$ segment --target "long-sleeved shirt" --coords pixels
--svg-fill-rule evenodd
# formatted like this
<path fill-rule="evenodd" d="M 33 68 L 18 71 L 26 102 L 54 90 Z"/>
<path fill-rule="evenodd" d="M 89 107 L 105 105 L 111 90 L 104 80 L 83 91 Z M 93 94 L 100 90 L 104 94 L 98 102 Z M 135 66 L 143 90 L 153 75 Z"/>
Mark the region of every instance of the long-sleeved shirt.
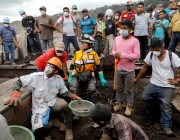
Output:
<path fill-rule="evenodd" d="M 114 46 L 112 50 L 112 52 L 113 56 L 116 52 L 120 52 L 121 53 L 119 65 L 118 63 L 118 69 L 125 70 L 134 70 L 135 67 L 134 60 L 138 60 L 140 57 L 140 44 L 138 40 L 137 38 L 136 40 L 136 38 L 132 36 L 131 38 L 126 40 L 121 37 L 123 36 L 120 36 L 116 37 L 114 42 Z"/>
<path fill-rule="evenodd" d="M 125 117 L 121 115 L 112 113 L 112 115 L 111 119 L 108 124 L 104 127 L 104 134 L 108 134 L 110 136 L 114 139 L 123 140 L 149 140 L 145 133 L 143 131 L 136 123 Z"/>
<path fill-rule="evenodd" d="M 55 75 L 50 78 L 48 78 L 44 72 L 38 72 L 27 75 L 21 76 L 19 80 L 15 82 L 12 89 L 14 90 L 18 90 L 19 91 L 21 87 L 28 87 L 32 88 L 32 114 L 38 113 L 41 114 L 45 113 L 49 106 L 52 107 L 55 103 L 57 99 L 57 95 L 58 93 L 64 97 L 68 97 L 71 98 L 72 96 L 73 95 L 69 92 L 68 91 L 64 83 L 64 81 L 59 75 Z"/>

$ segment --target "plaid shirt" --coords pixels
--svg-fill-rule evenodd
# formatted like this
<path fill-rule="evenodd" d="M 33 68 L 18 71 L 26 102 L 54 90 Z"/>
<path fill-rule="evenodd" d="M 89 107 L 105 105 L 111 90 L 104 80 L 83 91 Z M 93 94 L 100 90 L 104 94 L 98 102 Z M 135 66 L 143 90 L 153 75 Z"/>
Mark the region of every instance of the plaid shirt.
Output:
<path fill-rule="evenodd" d="M 108 134 L 110 136 L 114 139 L 119 140 L 149 140 L 145 133 L 143 131 L 136 123 L 125 117 L 121 115 L 112 113 L 112 117 L 108 124 L 104 127 L 104 134 Z"/>

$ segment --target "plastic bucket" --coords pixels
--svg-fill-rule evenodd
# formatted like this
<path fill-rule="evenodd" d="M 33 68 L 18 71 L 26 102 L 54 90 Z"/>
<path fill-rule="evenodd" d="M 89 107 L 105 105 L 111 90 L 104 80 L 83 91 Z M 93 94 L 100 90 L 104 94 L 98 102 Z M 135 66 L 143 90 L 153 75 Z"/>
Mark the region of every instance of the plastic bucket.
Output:
<path fill-rule="evenodd" d="M 9 127 L 11 131 L 11 133 L 15 140 L 35 140 L 35 138 L 32 132 L 28 129 L 22 126 L 13 125 L 9 126 Z"/>
<path fill-rule="evenodd" d="M 69 103 L 70 110 L 71 109 L 73 114 L 80 117 L 84 117 L 89 115 L 90 111 L 90 109 L 95 105 L 91 102 L 86 100 L 82 100 L 82 102 L 80 105 L 77 100 L 75 100 Z"/>

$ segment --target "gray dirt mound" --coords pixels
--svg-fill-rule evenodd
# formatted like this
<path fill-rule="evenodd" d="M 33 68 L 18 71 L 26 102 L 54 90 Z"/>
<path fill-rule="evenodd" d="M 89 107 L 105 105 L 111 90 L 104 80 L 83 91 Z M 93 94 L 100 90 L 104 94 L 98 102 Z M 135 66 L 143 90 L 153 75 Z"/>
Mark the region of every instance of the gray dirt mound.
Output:
<path fill-rule="evenodd" d="M 113 55 L 109 55 L 107 56 L 102 58 L 101 61 L 102 66 L 110 66 L 114 65 L 114 56 Z"/>

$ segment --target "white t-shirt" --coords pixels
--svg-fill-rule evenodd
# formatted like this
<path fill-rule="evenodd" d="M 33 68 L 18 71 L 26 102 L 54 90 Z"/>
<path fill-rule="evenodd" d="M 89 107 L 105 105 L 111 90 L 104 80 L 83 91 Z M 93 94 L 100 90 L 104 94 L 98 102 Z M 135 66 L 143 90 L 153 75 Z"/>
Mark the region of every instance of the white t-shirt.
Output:
<path fill-rule="evenodd" d="M 64 15 L 64 20 L 62 23 L 62 17 L 60 17 L 57 21 L 57 22 L 62 24 L 63 28 L 63 32 L 66 32 L 68 34 L 65 36 L 75 36 L 74 30 L 73 25 L 74 27 L 74 22 L 76 22 L 76 20 L 73 16 L 69 16 L 67 19 Z M 73 17 L 73 21 L 72 19 Z"/>
<path fill-rule="evenodd" d="M 104 29 L 103 30 L 106 29 L 105 24 L 104 22 L 100 23 L 97 21 L 96 20 L 97 24 L 97 31 L 101 32 L 102 33 L 102 27 L 104 23 Z"/>
<path fill-rule="evenodd" d="M 170 61 L 169 55 L 168 53 L 170 52 L 166 51 L 166 56 L 162 62 L 159 61 L 158 57 L 157 57 L 153 55 L 151 60 L 150 56 L 151 58 L 151 52 L 149 52 L 144 61 L 149 65 L 152 65 L 152 76 L 150 80 L 151 83 L 157 86 L 164 87 L 170 87 L 174 88 L 175 87 L 174 85 L 170 85 L 168 82 L 168 80 L 169 78 L 174 79 L 174 74 L 173 70 L 171 66 L 171 62 L 174 68 L 176 68 L 180 67 L 180 59 L 176 54 L 172 53 L 172 60 Z"/>

